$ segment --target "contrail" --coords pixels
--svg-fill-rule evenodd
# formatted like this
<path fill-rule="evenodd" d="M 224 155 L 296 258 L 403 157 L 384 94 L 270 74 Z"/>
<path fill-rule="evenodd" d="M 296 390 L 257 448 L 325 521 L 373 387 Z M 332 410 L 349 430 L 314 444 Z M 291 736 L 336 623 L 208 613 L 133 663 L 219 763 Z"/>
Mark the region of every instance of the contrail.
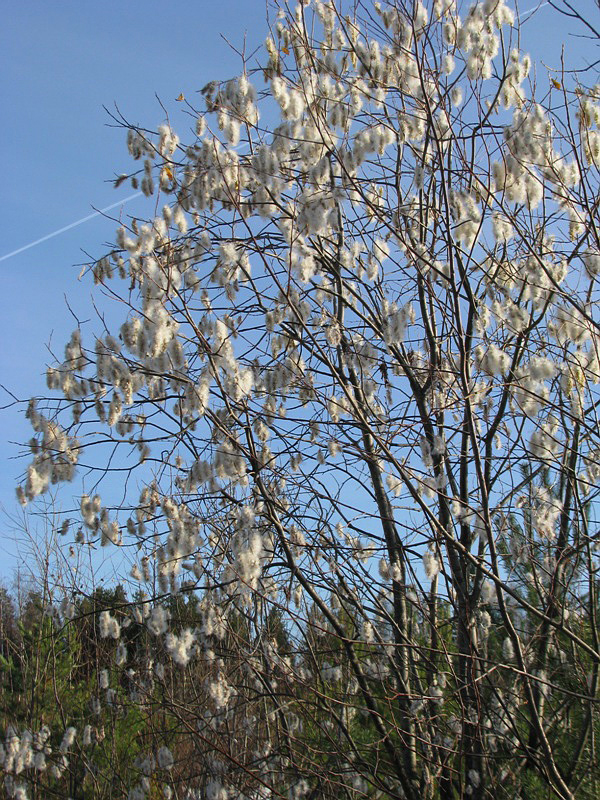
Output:
<path fill-rule="evenodd" d="M 100 215 L 132 200 L 143 194 L 143 192 L 139 191 L 102 209 L 95 211 L 88 215 L 51 233 L 0 257 L 0 262 L 14 256 L 63 233 L 88 221 Z"/>
<path fill-rule="evenodd" d="M 530 13 L 537 11 L 545 6 L 549 5 L 550 0 L 544 0 L 544 2 L 541 2 L 534 6 L 520 13 L 517 18 L 519 22 L 525 16 Z"/>

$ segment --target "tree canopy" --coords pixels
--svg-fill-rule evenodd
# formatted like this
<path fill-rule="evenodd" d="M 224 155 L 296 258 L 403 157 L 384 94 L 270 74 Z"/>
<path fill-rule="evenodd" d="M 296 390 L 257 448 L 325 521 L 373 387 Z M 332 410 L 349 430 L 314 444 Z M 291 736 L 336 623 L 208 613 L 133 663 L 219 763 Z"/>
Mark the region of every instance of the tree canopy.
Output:
<path fill-rule="evenodd" d="M 76 679 L 92 688 L 89 704 L 63 712 L 62 731 L 40 734 L 43 718 L 11 722 L 0 758 L 8 797 L 66 796 L 60 782 L 71 774 L 71 797 L 188 798 L 348 798 L 594 798 L 598 790 L 598 630 L 599 324 L 600 89 L 569 73 L 534 81 L 530 58 L 518 49 L 518 20 L 504 0 L 485 0 L 464 8 L 454 1 L 341 4 L 308 0 L 279 9 L 263 55 L 243 56 L 240 76 L 203 87 L 201 110 L 186 101 L 195 130 L 176 133 L 167 120 L 154 131 L 123 123 L 134 168 L 119 177 L 153 198 L 153 217 L 121 221 L 113 244 L 87 270 L 111 310 L 74 330 L 62 361 L 47 368 L 49 396 L 30 401 L 32 460 L 18 493 L 25 503 L 79 473 L 88 476 L 75 523 L 61 529 L 73 546 L 114 548 L 124 586 L 99 608 L 74 585 L 54 614 L 46 639 L 69 636 L 68 659 L 94 665 Z M 109 725 L 122 737 L 111 750 L 102 744 Z"/>

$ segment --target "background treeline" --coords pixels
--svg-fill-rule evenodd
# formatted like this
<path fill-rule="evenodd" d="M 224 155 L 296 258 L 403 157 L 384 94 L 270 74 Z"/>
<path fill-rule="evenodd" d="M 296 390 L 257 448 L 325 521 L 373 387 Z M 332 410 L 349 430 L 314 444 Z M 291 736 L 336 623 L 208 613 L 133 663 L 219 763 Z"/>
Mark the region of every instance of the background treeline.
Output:
<path fill-rule="evenodd" d="M 99 588 L 54 607 L 47 589 L 30 585 L 23 590 L 0 589 L 0 719 L 6 756 L 14 733 L 21 742 L 11 771 L 25 778 L 29 798 L 68 797 L 79 800 L 125 797 L 221 797 L 213 779 L 221 758 L 230 782 L 234 775 L 243 797 L 275 797 L 297 771 L 299 798 L 392 797 L 363 776 L 390 775 L 395 769 L 373 717 L 368 711 L 356 681 L 357 665 L 349 662 L 345 640 L 351 642 L 370 696 L 393 720 L 397 701 L 389 632 L 381 621 L 373 619 L 373 634 L 366 637 L 334 596 L 326 598 L 340 627 L 336 632 L 315 607 L 308 608 L 309 629 L 301 631 L 286 626 L 276 606 L 252 607 L 229 615 L 227 625 L 209 627 L 199 592 L 184 592 L 162 598 L 171 633 L 193 632 L 211 645 L 183 666 L 153 633 L 148 598 L 141 592 L 131 597 L 123 587 Z M 481 702 L 488 716 L 488 782 L 496 787 L 497 797 L 515 797 L 515 787 L 532 800 L 549 797 L 547 788 L 536 776 L 535 764 L 514 757 L 515 744 L 526 749 L 531 726 L 499 614 L 492 600 L 487 607 L 486 638 L 479 656 L 490 668 L 480 679 Z M 595 748 L 600 726 L 586 689 L 593 676 L 593 665 L 557 634 L 542 672 L 529 656 L 529 673 L 539 675 L 553 751 L 563 774 L 579 768 L 578 798 L 596 798 L 600 776 Z M 444 763 L 447 775 L 459 774 L 461 754 L 453 749 L 453 732 L 462 714 L 456 676 L 446 669 L 456 655 L 456 627 L 452 603 L 437 598 L 437 636 L 432 640 L 428 609 L 418 606 L 415 594 L 408 621 L 407 639 L 412 642 L 411 668 L 420 681 L 430 686 L 429 694 L 413 703 L 416 717 L 429 704 L 428 719 L 437 732 L 432 741 L 447 752 Z M 108 611 L 121 627 L 119 642 L 102 631 L 102 613 Z M 583 616 L 576 627 L 581 640 L 593 644 L 591 628 Z M 521 612 L 522 630 L 539 628 L 537 617 Z M 399 716 L 394 750 L 402 751 L 405 733 Z M 458 785 L 451 782 L 435 797 L 455 797 Z M 523 599 L 536 600 L 525 584 L 514 589 Z M 415 753 L 426 772 L 427 750 Z M 61 739 L 70 728 L 76 729 L 66 747 Z M 34 760 L 45 753 L 43 768 Z"/>

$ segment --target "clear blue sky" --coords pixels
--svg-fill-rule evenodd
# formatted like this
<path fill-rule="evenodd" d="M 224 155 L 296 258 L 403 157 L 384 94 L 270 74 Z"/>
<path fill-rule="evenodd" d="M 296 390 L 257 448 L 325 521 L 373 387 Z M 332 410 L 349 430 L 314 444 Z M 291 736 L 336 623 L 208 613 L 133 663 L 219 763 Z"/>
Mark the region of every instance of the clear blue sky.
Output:
<path fill-rule="evenodd" d="M 89 283 L 78 283 L 79 264 L 102 252 L 102 243 L 112 240 L 115 224 L 97 217 L 7 259 L 2 257 L 72 223 L 133 193 L 127 186 L 115 191 L 110 182 L 114 175 L 131 168 L 123 131 L 106 126 L 110 121 L 103 107 L 114 108 L 115 103 L 130 122 L 153 128 L 165 119 L 155 94 L 172 113 L 172 122 L 184 141 L 190 124 L 174 99 L 181 93 L 197 102 L 196 91 L 212 79 L 225 79 L 238 73 L 240 61 L 219 34 L 223 33 L 232 44 L 241 49 L 246 33 L 248 51 L 263 42 L 267 31 L 265 0 L 171 0 L 170 4 L 153 0 L 104 0 L 100 3 L 65 0 L 23 0 L 12 5 L 4 20 L 1 45 L 0 93 L 2 97 L 4 156 L 2 168 L 0 268 L 3 290 L 0 296 L 1 337 L 0 382 L 21 399 L 45 392 L 44 371 L 50 359 L 47 346 L 51 341 L 58 356 L 75 324 L 66 305 L 65 294 L 74 308 L 88 307 Z M 20 406 L 0 413 L 0 577 L 8 577 L 17 564 L 9 517 L 20 513 L 13 492 L 27 461 L 15 459 L 20 449 L 11 442 L 28 440 L 30 433 Z M 522 44 L 533 55 L 541 82 L 547 84 L 547 72 L 541 65 L 559 66 L 561 42 L 567 42 L 566 63 L 599 57 L 600 49 L 566 35 L 575 28 L 545 7 L 525 29 Z M 576 6 L 593 21 L 599 16 L 593 0 L 576 0 Z M 142 197 L 125 204 L 124 213 L 145 215 L 146 201 Z M 536 3 L 525 0 L 519 9 L 530 9 Z M 0 391 L 0 406 L 10 399 Z"/>

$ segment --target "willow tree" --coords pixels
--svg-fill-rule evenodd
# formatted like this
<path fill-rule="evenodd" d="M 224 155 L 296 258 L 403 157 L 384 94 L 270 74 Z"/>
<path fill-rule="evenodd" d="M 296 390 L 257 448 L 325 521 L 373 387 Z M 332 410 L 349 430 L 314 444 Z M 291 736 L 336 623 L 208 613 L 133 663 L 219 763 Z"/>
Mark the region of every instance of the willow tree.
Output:
<path fill-rule="evenodd" d="M 132 771 L 130 798 L 150 797 L 164 783 L 165 796 L 223 798 L 408 798 L 594 797 L 597 790 L 598 605 L 595 502 L 600 471 L 598 325 L 600 92 L 556 73 L 535 98 L 529 57 L 518 50 L 515 15 L 502 0 L 486 0 L 463 10 L 452 0 L 356 4 L 351 14 L 337 2 L 304 2 L 279 10 L 261 63 L 243 62 L 240 77 L 206 85 L 194 132 L 178 135 L 167 122 L 153 132 L 127 125 L 127 143 L 136 168 L 122 177 L 151 197 L 155 215 L 119 226 L 114 246 L 88 268 L 104 295 L 117 299 L 121 318 L 114 329 L 77 329 L 47 376 L 52 396 L 29 404 L 33 459 L 19 493 L 25 503 L 85 467 L 88 482 L 103 493 L 83 495 L 76 544 L 110 547 L 140 587 L 135 603 L 100 618 L 100 635 L 118 641 L 127 618 L 148 629 L 144 652 L 118 645 L 114 671 L 100 682 L 112 705 L 96 697 L 93 719 L 133 703 L 162 714 Z M 172 613 L 178 593 L 189 593 L 198 607 L 185 625 Z M 26 781 L 6 757 L 9 791 L 26 791 Z"/>

